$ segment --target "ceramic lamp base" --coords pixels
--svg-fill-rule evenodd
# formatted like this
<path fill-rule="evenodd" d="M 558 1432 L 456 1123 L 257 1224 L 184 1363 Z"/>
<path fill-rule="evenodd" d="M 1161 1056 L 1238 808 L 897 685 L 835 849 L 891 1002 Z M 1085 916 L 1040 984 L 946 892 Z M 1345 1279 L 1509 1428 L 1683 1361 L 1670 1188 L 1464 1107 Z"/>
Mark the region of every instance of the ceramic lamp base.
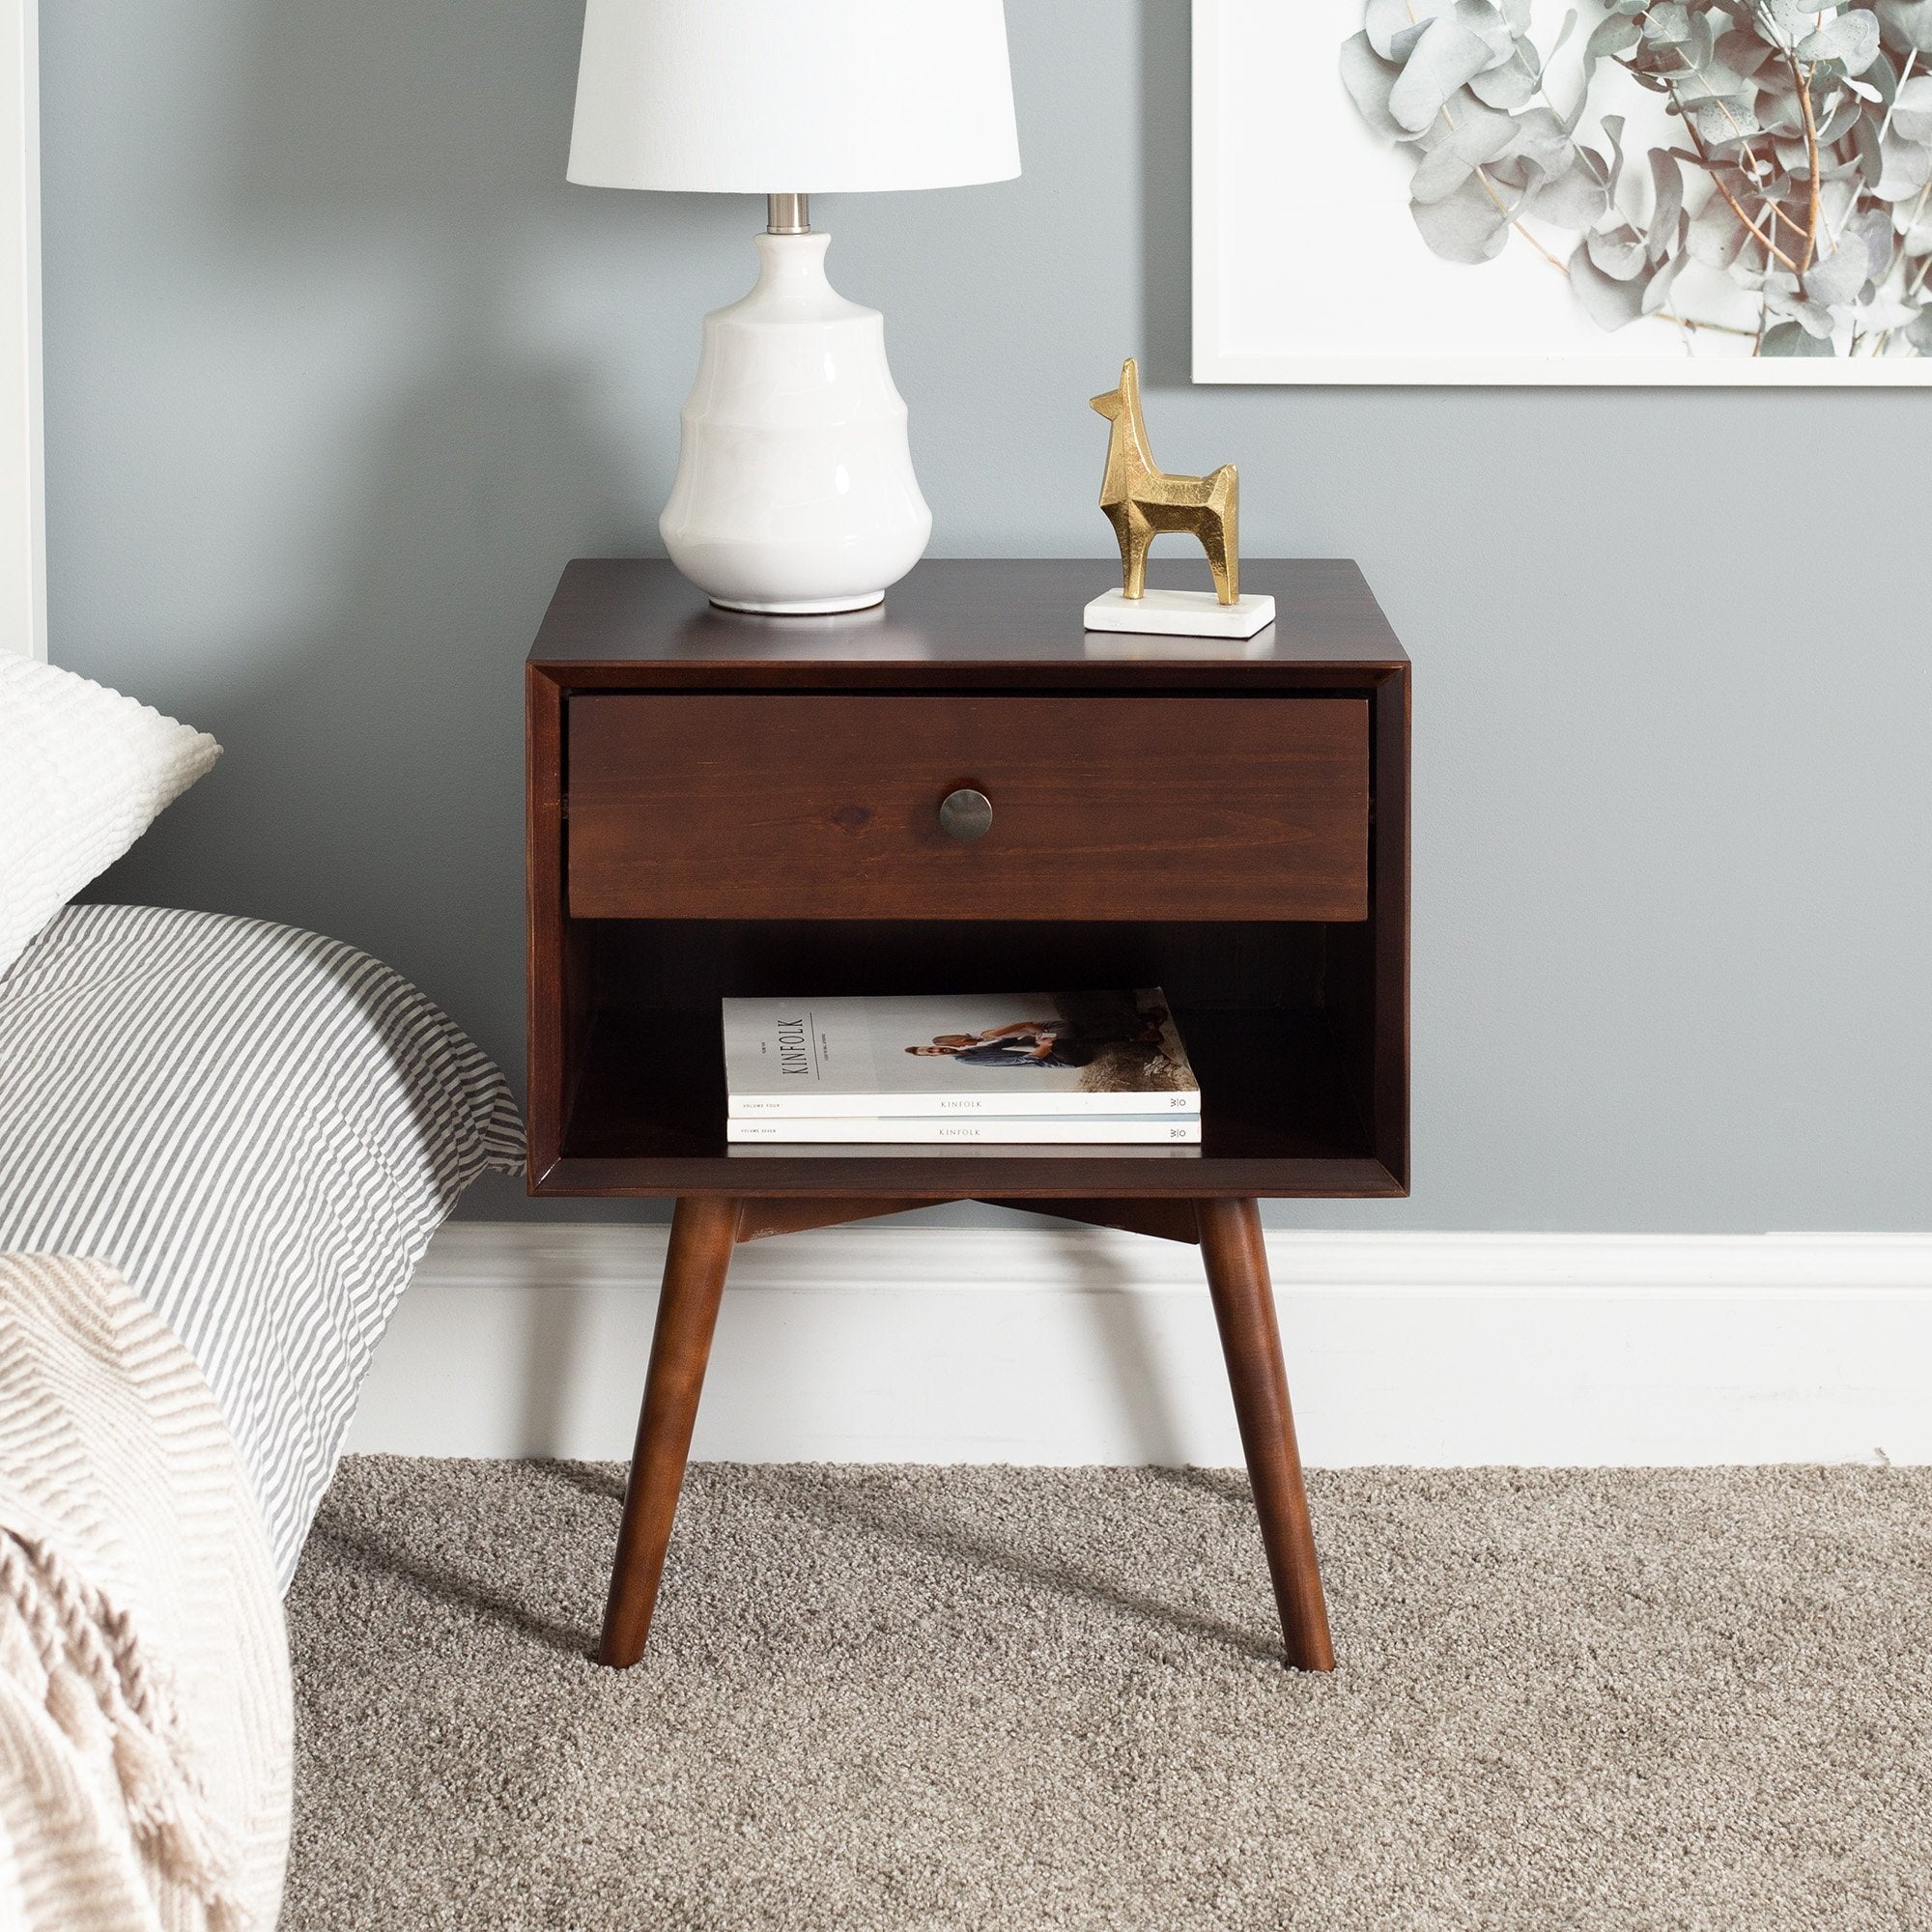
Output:
<path fill-rule="evenodd" d="M 1232 605 L 1222 605 L 1212 592 L 1176 590 L 1149 587 L 1141 598 L 1129 600 L 1118 588 L 1094 598 L 1082 612 L 1086 630 L 1248 639 L 1275 620 L 1275 602 L 1271 595 L 1244 595 Z"/>
<path fill-rule="evenodd" d="M 740 600 L 713 595 L 710 601 L 719 609 L 762 615 L 826 615 L 845 613 L 874 608 L 884 601 L 885 592 L 880 590 L 848 597 L 775 602 L 758 602 Z"/>
<path fill-rule="evenodd" d="M 749 297 L 705 318 L 699 374 L 683 412 L 679 470 L 659 525 L 668 554 L 681 573 L 725 609 L 773 615 L 823 614 L 869 608 L 921 557 L 930 534 L 931 519 L 912 470 L 906 412 L 886 362 L 881 316 L 836 294 L 824 274 L 825 234 L 758 235 L 762 273 Z"/>

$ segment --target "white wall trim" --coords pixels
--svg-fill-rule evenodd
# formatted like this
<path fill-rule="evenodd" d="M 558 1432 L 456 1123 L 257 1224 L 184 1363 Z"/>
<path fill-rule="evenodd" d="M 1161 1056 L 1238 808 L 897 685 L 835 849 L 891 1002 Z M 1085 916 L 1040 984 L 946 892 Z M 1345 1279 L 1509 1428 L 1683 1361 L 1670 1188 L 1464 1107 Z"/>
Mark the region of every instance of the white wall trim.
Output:
<path fill-rule="evenodd" d="M 1932 1460 L 1932 1236 L 1665 1236 L 1276 1233 L 1268 1241 L 1304 1453 L 1313 1464 L 1620 1464 Z M 903 1221 L 749 1243 L 735 1260 L 694 1453 L 729 1460 L 1233 1463 L 1240 1455 L 1194 1248 L 1043 1222 L 956 1231 Z M 431 1454 L 618 1456 L 627 1454 L 648 1346 L 665 1231 L 616 1226 L 452 1223 L 440 1234 L 378 1354 L 350 1448 Z"/>
<path fill-rule="evenodd" d="M 0 649 L 44 659 L 46 646 L 43 407 L 38 0 L 0 0 Z"/>

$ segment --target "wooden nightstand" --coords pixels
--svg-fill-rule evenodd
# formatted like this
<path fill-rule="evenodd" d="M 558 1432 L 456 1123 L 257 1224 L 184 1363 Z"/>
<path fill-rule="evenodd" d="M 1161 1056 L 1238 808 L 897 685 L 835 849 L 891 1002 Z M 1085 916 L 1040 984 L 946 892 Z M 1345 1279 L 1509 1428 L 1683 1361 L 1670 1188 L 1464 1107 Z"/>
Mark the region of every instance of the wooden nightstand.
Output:
<path fill-rule="evenodd" d="M 599 1656 L 628 1666 L 644 1649 L 732 1244 L 951 1199 L 980 1200 L 1201 1243 L 1291 1662 L 1317 1670 L 1333 1664 L 1255 1200 L 1264 1196 L 1397 1197 L 1407 1191 L 1408 664 L 1354 564 L 1339 561 L 1244 563 L 1244 583 L 1277 598 L 1278 623 L 1246 644 L 1083 634 L 1081 607 L 1111 580 L 1104 561 L 927 561 L 872 611 L 818 620 L 720 612 L 663 562 L 580 559 L 566 569 L 526 667 L 530 1191 L 546 1196 L 673 1196 L 678 1206 Z M 1200 1150 L 726 1147 L 719 999 L 736 995 L 994 991 L 1163 985 L 1203 1086 Z M 938 804 L 962 787 L 992 800 L 992 828 L 968 843 L 948 835 Z"/>

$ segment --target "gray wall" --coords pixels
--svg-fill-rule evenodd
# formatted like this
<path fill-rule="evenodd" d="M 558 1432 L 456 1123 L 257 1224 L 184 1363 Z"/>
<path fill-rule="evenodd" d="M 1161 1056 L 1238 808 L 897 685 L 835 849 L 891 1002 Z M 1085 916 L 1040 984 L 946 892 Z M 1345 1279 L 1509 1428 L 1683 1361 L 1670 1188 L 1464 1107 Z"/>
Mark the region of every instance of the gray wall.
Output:
<path fill-rule="evenodd" d="M 1009 8 L 1026 178 L 1005 186 L 821 203 L 839 287 L 883 308 L 941 554 L 1102 554 L 1099 429 L 1083 400 L 1138 353 L 1163 459 L 1182 469 L 1239 460 L 1249 553 L 1356 555 L 1417 662 L 1414 1200 L 1374 1208 L 1281 1208 L 1280 1218 L 1340 1225 L 1660 1230 L 1927 1228 L 1932 1026 L 1927 1008 L 1927 392 L 1307 391 L 1187 386 L 1187 12 L 1181 0 L 1016 0 Z M 743 292 L 759 213 L 750 201 L 576 190 L 561 183 L 580 11 L 573 0 L 87 0 L 43 20 L 50 608 L 55 659 L 214 730 L 228 755 L 105 882 L 101 895 L 230 909 L 328 929 L 393 960 L 515 1070 L 522 1062 L 519 661 L 567 557 L 652 550 L 702 311 Z M 474 1211 L 523 1211 L 507 1183 Z"/>

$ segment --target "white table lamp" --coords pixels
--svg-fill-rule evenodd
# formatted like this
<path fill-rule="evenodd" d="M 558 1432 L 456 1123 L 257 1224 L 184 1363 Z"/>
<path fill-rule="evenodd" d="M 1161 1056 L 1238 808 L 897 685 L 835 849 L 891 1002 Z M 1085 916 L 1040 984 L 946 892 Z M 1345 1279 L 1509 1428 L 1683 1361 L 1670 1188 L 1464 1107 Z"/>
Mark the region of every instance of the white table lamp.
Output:
<path fill-rule="evenodd" d="M 837 611 L 873 605 L 923 554 L 932 523 L 910 464 L 905 409 L 886 363 L 881 314 L 838 297 L 824 274 L 828 238 L 810 229 L 809 194 L 943 186 L 1009 179 L 1019 172 L 1002 0 L 587 0 L 568 180 L 599 186 L 766 194 L 769 212 L 758 282 L 743 300 L 705 317 L 699 373 L 683 412 L 680 465 L 659 526 L 671 559 L 688 578 L 726 608 L 789 614 Z"/>

